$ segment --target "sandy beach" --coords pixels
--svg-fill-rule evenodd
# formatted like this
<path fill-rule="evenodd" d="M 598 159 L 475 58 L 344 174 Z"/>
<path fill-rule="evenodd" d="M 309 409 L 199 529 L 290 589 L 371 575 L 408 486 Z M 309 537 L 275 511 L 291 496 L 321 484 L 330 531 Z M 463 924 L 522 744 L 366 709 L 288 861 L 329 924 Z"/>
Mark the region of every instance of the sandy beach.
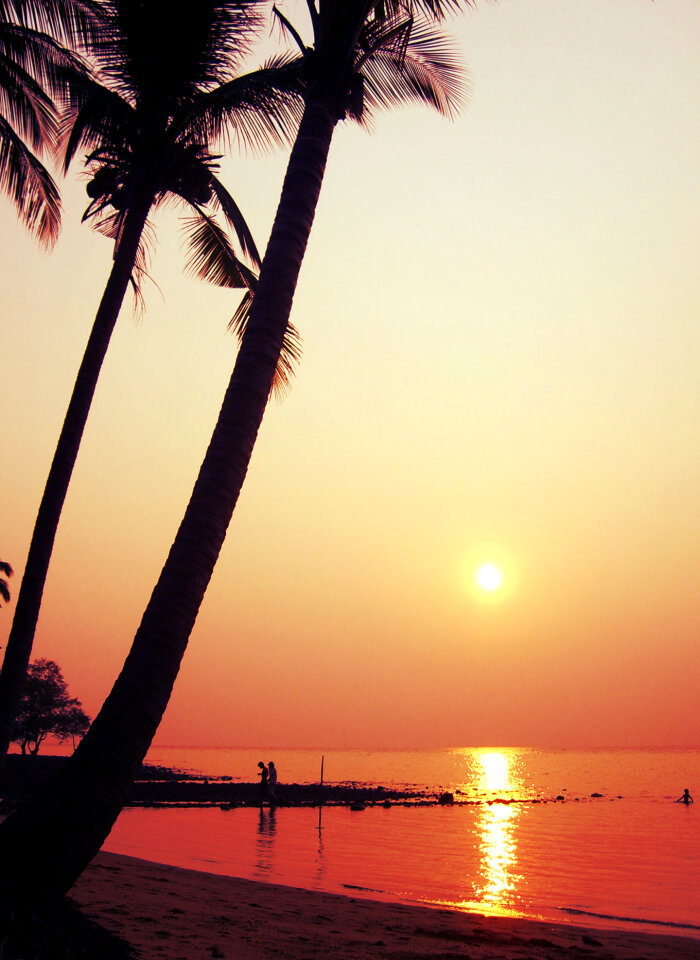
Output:
<path fill-rule="evenodd" d="M 700 954 L 699 940 L 635 932 L 609 931 L 530 921 L 483 917 L 417 906 L 377 902 L 195 872 L 101 852 L 71 891 L 72 900 L 86 915 L 130 943 L 145 960 L 185 960 L 285 958 L 289 960 L 336 957 L 346 960 L 387 960 L 437 958 L 444 960 L 549 960 L 568 957 L 613 960 L 687 960 Z"/>

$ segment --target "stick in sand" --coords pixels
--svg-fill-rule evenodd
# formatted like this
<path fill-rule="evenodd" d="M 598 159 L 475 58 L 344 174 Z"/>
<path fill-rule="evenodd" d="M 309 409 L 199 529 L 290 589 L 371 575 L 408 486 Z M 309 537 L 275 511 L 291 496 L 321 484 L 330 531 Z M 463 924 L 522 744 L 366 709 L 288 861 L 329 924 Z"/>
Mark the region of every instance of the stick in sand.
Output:
<path fill-rule="evenodd" d="M 319 818 L 318 822 L 318 826 L 319 834 L 322 828 L 321 821 L 323 802 L 323 786 L 324 764 L 324 756 L 322 755 L 321 763 L 320 786 Z"/>

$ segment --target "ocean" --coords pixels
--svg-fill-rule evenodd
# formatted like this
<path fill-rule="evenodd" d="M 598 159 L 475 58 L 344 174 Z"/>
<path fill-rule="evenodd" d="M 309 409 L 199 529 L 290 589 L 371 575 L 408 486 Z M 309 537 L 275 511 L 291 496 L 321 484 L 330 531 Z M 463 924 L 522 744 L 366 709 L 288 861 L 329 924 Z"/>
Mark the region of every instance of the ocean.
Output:
<path fill-rule="evenodd" d="M 227 775 L 235 781 L 255 782 L 258 760 L 275 760 L 281 783 L 318 783 L 323 754 L 324 781 L 454 793 L 454 806 L 377 806 L 354 812 L 347 807 L 325 807 L 320 816 L 318 808 L 215 808 L 125 808 L 104 846 L 106 850 L 191 869 L 360 897 L 420 903 L 493 915 L 525 917 L 594 926 L 655 930 L 700 938 L 700 749 L 545 750 L 509 748 L 465 748 L 430 751 L 328 751 L 156 748 L 146 760 L 213 779 Z M 694 806 L 674 802 L 686 787 L 699 796 Z"/>

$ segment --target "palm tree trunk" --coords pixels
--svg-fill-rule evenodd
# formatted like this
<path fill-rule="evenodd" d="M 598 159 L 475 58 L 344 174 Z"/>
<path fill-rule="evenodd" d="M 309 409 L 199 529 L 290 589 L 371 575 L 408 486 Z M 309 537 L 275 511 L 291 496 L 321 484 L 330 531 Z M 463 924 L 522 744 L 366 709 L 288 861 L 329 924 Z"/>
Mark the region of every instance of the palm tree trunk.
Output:
<path fill-rule="evenodd" d="M 78 373 L 46 483 L 35 524 L 0 675 L 0 762 L 7 752 L 31 652 L 51 555 L 59 521 L 101 368 L 132 272 L 140 240 L 150 205 L 150 200 L 136 204 L 127 215 L 112 269 L 98 310 Z"/>
<path fill-rule="evenodd" d="M 261 271 L 252 311 L 214 432 L 183 519 L 122 670 L 107 700 L 77 750 L 43 792 L 0 825 L 0 877 L 10 877 L 13 884 L 27 891 L 66 892 L 101 847 L 121 809 L 166 708 L 190 634 L 216 562 L 243 483 L 266 405 L 289 316 L 294 292 L 312 224 L 336 120 L 335 114 L 322 103 L 309 103 L 306 108 L 288 166 L 275 221 Z"/>

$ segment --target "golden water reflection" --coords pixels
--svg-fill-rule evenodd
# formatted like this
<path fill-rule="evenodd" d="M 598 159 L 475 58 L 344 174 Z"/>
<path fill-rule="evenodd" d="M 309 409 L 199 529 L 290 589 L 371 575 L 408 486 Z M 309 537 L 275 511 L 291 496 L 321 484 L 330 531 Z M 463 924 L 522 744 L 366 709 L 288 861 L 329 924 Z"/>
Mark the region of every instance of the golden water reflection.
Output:
<path fill-rule="evenodd" d="M 477 821 L 477 829 L 480 835 L 480 860 L 481 883 L 475 890 L 475 898 L 482 908 L 487 907 L 489 913 L 512 913 L 514 897 L 519 881 L 523 878 L 515 872 L 517 861 L 516 823 L 521 809 L 514 805 L 495 804 L 481 806 Z"/>
<path fill-rule="evenodd" d="M 524 784 L 518 773 L 517 753 L 509 751 L 473 751 L 470 757 L 473 781 L 471 785 L 481 800 L 481 804 L 476 808 L 475 831 L 479 854 L 478 877 L 469 878 L 472 888 L 472 898 L 461 905 L 489 914 L 511 916 L 517 914 L 517 890 L 523 879 L 517 872 L 517 824 L 522 811 L 521 804 L 507 801 L 524 796 Z"/>

